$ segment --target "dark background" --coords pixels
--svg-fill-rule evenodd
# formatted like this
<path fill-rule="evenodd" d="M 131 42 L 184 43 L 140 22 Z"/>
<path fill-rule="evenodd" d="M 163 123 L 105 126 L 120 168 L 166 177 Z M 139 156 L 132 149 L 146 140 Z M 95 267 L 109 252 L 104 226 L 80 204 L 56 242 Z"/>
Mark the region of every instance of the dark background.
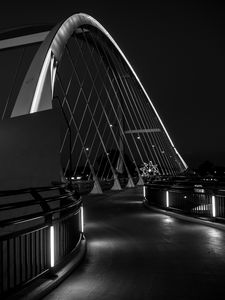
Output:
<path fill-rule="evenodd" d="M 119 45 L 136 71 L 154 104 L 178 150 L 190 166 L 196 166 L 205 160 L 210 160 L 215 164 L 225 166 L 225 136 L 224 132 L 225 122 L 225 44 L 224 40 L 225 26 L 225 8 L 221 1 L 111 1 L 95 1 L 28 1 L 10 1 L 1 3 L 0 16 L 0 29 L 4 29 L 24 25 L 50 23 L 54 24 L 75 13 L 84 12 L 96 18 L 110 33 Z"/>

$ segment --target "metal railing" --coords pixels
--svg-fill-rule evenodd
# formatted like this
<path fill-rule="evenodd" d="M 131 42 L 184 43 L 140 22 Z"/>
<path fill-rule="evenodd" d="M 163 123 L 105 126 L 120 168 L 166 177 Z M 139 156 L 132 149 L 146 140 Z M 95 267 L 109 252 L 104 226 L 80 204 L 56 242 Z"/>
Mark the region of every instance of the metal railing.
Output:
<path fill-rule="evenodd" d="M 216 189 L 200 187 L 190 186 L 180 186 L 164 184 L 145 184 L 143 193 L 145 200 L 149 204 L 157 207 L 164 208 L 171 210 L 179 211 L 186 214 L 191 215 L 198 217 L 218 219 L 225 220 L 225 190 L 221 189 Z"/>
<path fill-rule="evenodd" d="M 81 220 L 82 220 L 82 201 L 73 192 L 61 187 L 45 187 L 47 188 L 29 189 L 0 192 L 0 293 L 0 298 L 3 299 L 18 290 L 31 281 L 46 273 L 52 274 L 57 266 L 64 261 L 67 255 L 79 248 L 80 242 L 83 236 Z"/>

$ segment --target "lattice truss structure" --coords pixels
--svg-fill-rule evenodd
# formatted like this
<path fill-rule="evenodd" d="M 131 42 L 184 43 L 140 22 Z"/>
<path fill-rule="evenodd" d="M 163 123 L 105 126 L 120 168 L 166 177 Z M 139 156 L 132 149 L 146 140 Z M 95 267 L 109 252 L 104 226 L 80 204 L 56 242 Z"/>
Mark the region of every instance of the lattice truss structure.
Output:
<path fill-rule="evenodd" d="M 62 167 L 65 176 L 77 179 L 93 179 L 96 184 L 96 188 L 101 190 L 101 182 L 108 180 L 113 182 L 113 188 L 121 188 L 119 177 L 127 177 L 127 186 L 134 186 L 135 180 L 141 185 L 142 181 L 140 170 L 144 163 L 150 162 L 156 164 L 161 175 L 175 175 L 184 171 L 187 166 L 173 144 L 166 129 L 140 81 L 122 51 L 107 31 L 93 18 L 84 14 L 76 14 L 51 29 L 27 35 L 5 39 L 0 42 L 2 61 L 6 52 L 17 53 L 18 57 L 15 61 L 16 70 L 12 71 L 11 80 L 12 84 L 8 92 L 1 92 L 2 97 L 0 107 L 2 119 L 30 113 L 35 113 L 48 109 L 55 109 L 59 116 L 61 127 L 61 145 L 60 150 Z"/>

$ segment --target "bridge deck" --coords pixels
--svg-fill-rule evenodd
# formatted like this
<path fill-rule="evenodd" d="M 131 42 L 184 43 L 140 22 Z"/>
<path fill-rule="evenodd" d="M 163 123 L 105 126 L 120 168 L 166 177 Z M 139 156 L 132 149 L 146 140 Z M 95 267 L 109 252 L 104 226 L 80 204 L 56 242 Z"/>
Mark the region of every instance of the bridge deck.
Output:
<path fill-rule="evenodd" d="M 43 299 L 45 300 L 58 299 L 66 300 L 95 299 L 119 300 L 130 299 L 149 299 L 153 300 L 168 299 L 223 299 L 225 292 L 224 280 L 225 276 L 225 231 L 200 224 L 190 222 L 145 209 L 142 204 L 142 190 L 138 188 L 116 193 L 110 193 L 103 196 L 87 196 L 84 201 L 86 225 L 85 226 L 88 248 L 85 260 L 60 286 Z"/>

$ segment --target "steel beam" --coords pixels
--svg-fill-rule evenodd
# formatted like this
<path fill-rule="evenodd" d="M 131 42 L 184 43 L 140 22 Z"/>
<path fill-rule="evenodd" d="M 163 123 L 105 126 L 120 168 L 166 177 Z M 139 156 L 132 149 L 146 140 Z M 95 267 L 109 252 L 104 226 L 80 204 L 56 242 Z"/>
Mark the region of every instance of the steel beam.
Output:
<path fill-rule="evenodd" d="M 1 40 L 0 41 L 0 50 L 17 47 L 40 42 L 44 41 L 49 32 L 50 31 L 47 31 L 43 32 L 22 36 L 17 37 Z"/>

